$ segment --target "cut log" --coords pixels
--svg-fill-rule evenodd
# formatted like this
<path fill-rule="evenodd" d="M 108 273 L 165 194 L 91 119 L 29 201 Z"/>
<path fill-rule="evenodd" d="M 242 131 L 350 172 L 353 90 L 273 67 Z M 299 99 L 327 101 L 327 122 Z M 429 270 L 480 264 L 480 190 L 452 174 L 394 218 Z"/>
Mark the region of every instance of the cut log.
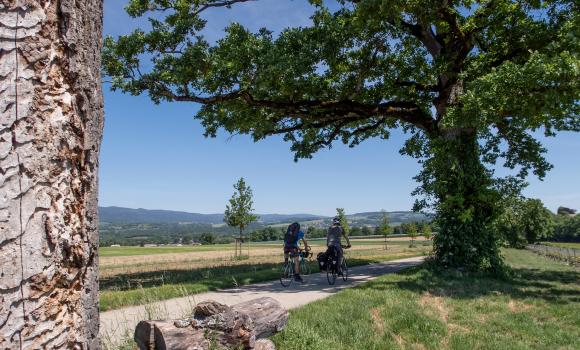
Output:
<path fill-rule="evenodd" d="M 182 320 L 154 321 L 142 321 L 136 326 L 134 338 L 140 350 L 150 350 L 154 349 L 163 350 L 167 349 L 178 350 L 205 350 L 211 348 L 233 348 L 254 349 L 257 339 L 270 336 L 283 329 L 288 319 L 288 312 L 275 300 L 271 298 L 261 298 L 234 305 L 230 307 L 213 301 L 202 302 L 196 307 L 193 318 Z M 274 349 L 266 342 L 261 342 L 260 349 Z"/>
<path fill-rule="evenodd" d="M 134 337 L 135 342 L 136 342 L 139 349 L 144 349 L 151 350 L 150 347 L 154 342 L 153 330 L 154 326 L 154 321 L 140 321 L 136 327 Z"/>
<path fill-rule="evenodd" d="M 276 350 L 275 344 L 270 340 L 268 339 L 259 339 L 256 343 L 253 349 L 254 350 Z"/>
<path fill-rule="evenodd" d="M 272 298 L 264 297 L 240 303 L 232 306 L 232 310 L 246 314 L 254 321 L 254 330 L 256 335 L 256 339 L 267 338 L 283 330 L 288 320 L 288 311 L 282 307 L 280 303 Z"/>
<path fill-rule="evenodd" d="M 217 314 L 225 312 L 229 310 L 229 306 L 220 303 L 212 300 L 207 300 L 209 301 L 204 301 L 197 304 L 194 310 L 194 318 L 203 318 Z"/>
<path fill-rule="evenodd" d="M 206 350 L 210 349 L 211 341 L 205 338 L 206 334 L 205 330 L 189 328 L 178 328 L 174 326 L 173 322 L 167 321 L 154 321 L 154 346 L 152 349 L 159 350 Z M 147 350 L 151 349 L 149 346 Z"/>

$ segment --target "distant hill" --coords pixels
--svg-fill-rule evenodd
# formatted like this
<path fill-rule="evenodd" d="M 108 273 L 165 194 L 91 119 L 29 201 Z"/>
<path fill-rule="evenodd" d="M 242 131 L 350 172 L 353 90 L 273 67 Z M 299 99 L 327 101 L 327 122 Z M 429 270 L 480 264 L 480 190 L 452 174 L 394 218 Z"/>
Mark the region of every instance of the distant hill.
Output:
<path fill-rule="evenodd" d="M 228 242 L 232 235 L 238 232 L 234 229 L 229 227 L 223 223 L 223 214 L 204 214 L 165 210 L 135 209 L 111 206 L 113 207 L 99 207 L 100 225 L 100 245 L 107 246 L 112 244 L 133 245 L 144 243 L 154 243 L 161 244 L 197 241 L 202 233 L 210 232 L 219 237 L 220 242 Z M 321 216 L 309 214 L 260 214 L 260 221 L 250 225 L 245 231 L 249 232 L 269 226 L 277 227 L 283 230 L 290 223 L 296 221 L 301 223 L 305 229 L 311 226 L 317 228 L 326 228 L 330 225 L 332 217 Z M 383 212 L 365 212 L 346 216 L 351 227 L 378 226 Z M 405 211 L 387 212 L 392 226 L 411 221 L 430 221 L 431 217 L 424 214 Z"/>
<path fill-rule="evenodd" d="M 162 224 L 191 223 L 206 224 L 215 225 L 223 223 L 223 214 L 219 213 L 213 214 L 205 214 L 166 210 L 154 210 L 138 208 L 138 209 L 111 206 L 109 207 L 99 207 L 99 215 L 101 223 L 122 224 L 151 223 Z M 258 214 L 260 218 L 258 223 L 264 225 L 287 223 L 295 221 L 302 222 L 315 222 L 319 225 L 326 225 L 330 223 L 331 217 L 308 214 Z M 366 212 L 347 215 L 347 217 L 351 226 L 377 226 L 382 216 L 382 212 L 376 212 Z M 391 224 L 397 224 L 414 221 L 431 221 L 432 217 L 426 214 L 407 211 L 395 211 L 387 213 L 389 217 Z"/>
<path fill-rule="evenodd" d="M 167 224 L 180 223 L 190 223 L 219 224 L 223 223 L 223 214 L 204 214 L 165 210 L 136 209 L 112 206 L 108 207 L 99 207 L 99 218 L 102 223 L 122 224 L 141 223 L 163 223 Z M 268 224 L 291 221 L 307 221 L 321 219 L 325 217 L 309 214 L 257 214 L 260 216 L 259 223 Z"/>
<path fill-rule="evenodd" d="M 391 224 L 397 224 L 411 222 L 415 222 L 430 221 L 433 219 L 432 215 L 421 213 L 409 211 L 395 211 L 391 212 L 387 212 L 388 217 Z M 350 221 L 352 226 L 378 225 L 378 224 L 382 217 L 383 213 L 381 212 L 365 212 L 347 215 L 347 219 Z"/>
<path fill-rule="evenodd" d="M 432 221 L 433 216 L 429 214 L 420 213 L 409 211 L 395 211 L 391 212 L 386 212 L 390 223 L 393 226 L 399 225 L 403 223 L 414 222 Z M 347 221 L 351 227 L 378 226 L 382 217 L 383 213 L 379 211 L 375 212 L 366 212 L 347 215 Z M 327 217 L 303 223 L 307 226 L 313 226 L 319 228 L 327 227 L 331 223 L 332 217 Z"/>

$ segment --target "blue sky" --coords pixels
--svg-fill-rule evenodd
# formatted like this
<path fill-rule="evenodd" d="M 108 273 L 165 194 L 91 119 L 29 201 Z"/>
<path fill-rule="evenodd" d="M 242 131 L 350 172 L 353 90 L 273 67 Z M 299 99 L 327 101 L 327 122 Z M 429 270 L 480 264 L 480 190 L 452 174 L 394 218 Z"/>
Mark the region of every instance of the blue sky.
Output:
<path fill-rule="evenodd" d="M 223 212 L 227 199 L 232 195 L 232 184 L 243 175 L 254 190 L 255 208 L 259 213 L 306 213 L 333 215 L 336 207 L 344 207 L 348 213 L 381 210 L 410 210 L 413 200 L 409 194 L 416 186 L 412 178 L 420 170 L 414 159 L 400 156 L 398 152 L 405 138 L 401 133 L 394 131 L 390 140 L 370 140 L 352 149 L 339 144 L 316 154 L 313 159 L 294 162 L 288 145 L 276 136 L 255 144 L 248 136 L 230 136 L 224 133 L 213 139 L 204 139 L 202 126 L 193 117 L 200 106 L 190 103 L 154 104 L 145 96 L 136 97 L 109 91 L 105 84 L 105 127 L 100 166 L 100 206 L 112 205 L 139 208 L 180 210 L 203 213 Z M 530 187 L 524 192 L 527 196 L 542 199 L 551 211 L 562 205 L 580 209 L 580 184 L 577 177 L 580 172 L 580 138 L 578 134 L 565 133 L 545 141 L 548 151 L 548 158 L 555 166 L 543 182 L 530 178 Z M 223 28 L 232 21 L 238 21 L 253 30 L 263 26 L 278 31 L 286 26 L 307 25 L 312 9 L 305 0 L 263 0 L 259 2 L 236 5 L 230 10 L 216 10 L 208 13 L 207 37 L 214 40 L 219 37 Z M 145 22 L 129 18 L 123 10 L 124 0 L 106 0 L 105 5 L 105 34 L 114 36 L 126 33 Z"/>

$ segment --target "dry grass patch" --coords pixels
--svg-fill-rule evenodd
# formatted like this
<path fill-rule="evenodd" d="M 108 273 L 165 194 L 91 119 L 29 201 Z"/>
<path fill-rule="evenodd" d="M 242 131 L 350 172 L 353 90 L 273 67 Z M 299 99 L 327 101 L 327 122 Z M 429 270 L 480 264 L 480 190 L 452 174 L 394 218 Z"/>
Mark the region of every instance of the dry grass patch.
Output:
<path fill-rule="evenodd" d="M 512 313 L 516 313 L 525 312 L 533 308 L 533 305 L 527 304 L 519 301 L 515 301 L 511 298 L 507 305 L 509 309 Z"/>
<path fill-rule="evenodd" d="M 372 320 L 373 322 L 373 328 L 375 332 L 376 336 L 383 336 L 385 331 L 384 328 L 384 321 L 381 316 L 380 313 L 380 308 L 372 308 L 370 311 Z"/>
<path fill-rule="evenodd" d="M 443 297 L 439 296 L 435 296 L 428 292 L 424 292 L 419 300 L 419 305 L 423 307 L 428 312 L 442 321 L 447 324 L 449 316 L 449 312 L 445 304 Z"/>

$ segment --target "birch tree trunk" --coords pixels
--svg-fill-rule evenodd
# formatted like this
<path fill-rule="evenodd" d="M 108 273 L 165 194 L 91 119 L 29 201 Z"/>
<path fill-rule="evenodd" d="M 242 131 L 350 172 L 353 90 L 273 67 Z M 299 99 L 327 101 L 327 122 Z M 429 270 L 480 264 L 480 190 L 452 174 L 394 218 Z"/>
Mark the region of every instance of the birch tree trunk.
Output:
<path fill-rule="evenodd" d="M 1 0 L 0 5 L 0 349 L 98 349 L 98 295 L 97 272 L 98 221 L 97 212 L 97 168 L 103 121 L 103 105 L 100 81 L 100 58 L 102 23 L 102 0 Z"/>

